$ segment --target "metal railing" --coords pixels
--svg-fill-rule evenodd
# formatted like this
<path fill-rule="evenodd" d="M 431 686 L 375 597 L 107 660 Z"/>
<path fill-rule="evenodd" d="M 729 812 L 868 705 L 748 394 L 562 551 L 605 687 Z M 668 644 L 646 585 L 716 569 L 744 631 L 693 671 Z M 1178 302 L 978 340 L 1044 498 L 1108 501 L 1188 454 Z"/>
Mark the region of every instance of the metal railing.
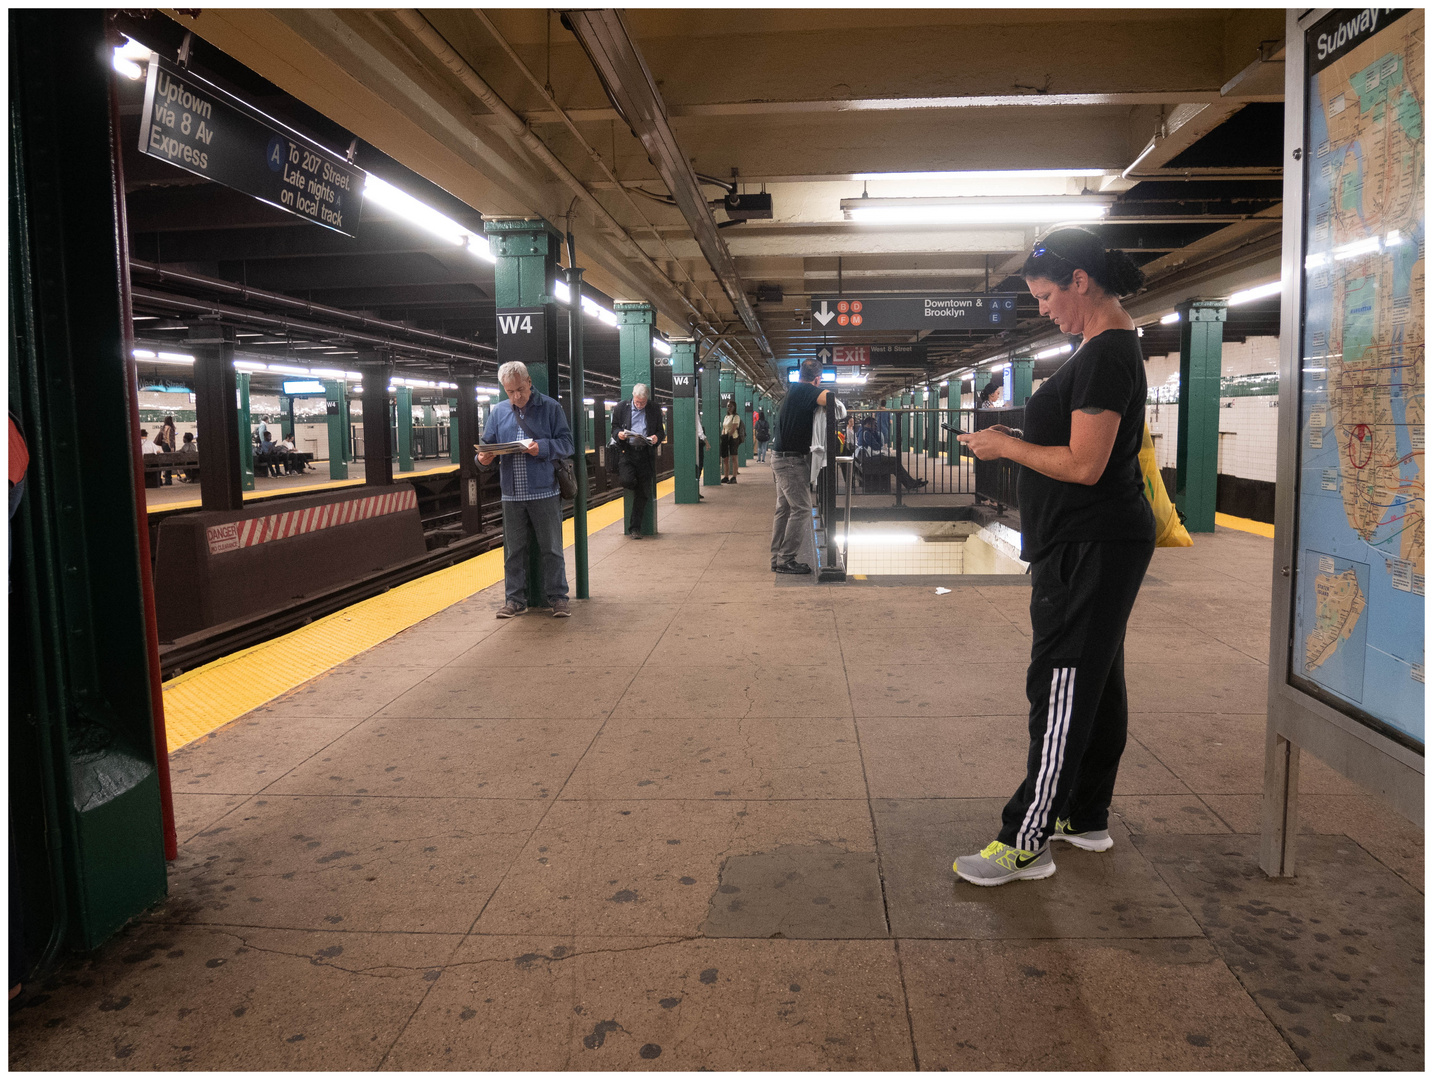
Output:
<path fill-rule="evenodd" d="M 973 430 L 973 409 L 918 409 L 882 410 L 852 414 L 853 426 L 848 426 L 844 454 L 854 458 L 846 474 L 852 477 L 856 495 L 894 495 L 894 505 L 903 506 L 907 500 L 934 496 L 973 495 L 977 489 L 972 457 L 956 441 L 955 432 Z M 880 449 L 860 445 L 860 431 L 867 418 L 876 419 Z"/>
<path fill-rule="evenodd" d="M 975 490 L 977 497 L 996 504 L 999 509 L 1016 506 L 1018 502 L 1018 479 L 1019 465 L 1007 459 L 990 461 L 975 461 Z M 975 429 L 980 431 L 997 424 L 1016 429 L 1024 427 L 1024 407 L 978 410 L 975 414 Z"/>
<path fill-rule="evenodd" d="M 1018 466 L 1008 460 L 980 461 L 960 444 L 955 435 L 999 424 L 1023 428 L 1023 408 L 985 410 L 912 408 L 853 413 L 842 454 L 853 458 L 848 468 L 838 471 L 838 492 L 860 496 L 883 495 L 894 496 L 893 506 L 917 505 L 933 496 L 969 496 L 1005 507 L 1016 505 Z M 859 446 L 859 436 L 864 420 L 875 417 L 880 449 Z"/>

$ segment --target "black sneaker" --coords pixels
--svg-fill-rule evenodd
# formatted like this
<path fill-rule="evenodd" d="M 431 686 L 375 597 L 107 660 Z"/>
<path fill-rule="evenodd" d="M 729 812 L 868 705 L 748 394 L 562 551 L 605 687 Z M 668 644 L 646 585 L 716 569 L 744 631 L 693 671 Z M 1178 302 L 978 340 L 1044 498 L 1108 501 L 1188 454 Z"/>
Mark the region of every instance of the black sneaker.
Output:
<path fill-rule="evenodd" d="M 775 572 L 781 573 L 805 575 L 809 574 L 813 571 L 809 565 L 793 560 L 782 564 L 779 564 L 774 567 Z"/>

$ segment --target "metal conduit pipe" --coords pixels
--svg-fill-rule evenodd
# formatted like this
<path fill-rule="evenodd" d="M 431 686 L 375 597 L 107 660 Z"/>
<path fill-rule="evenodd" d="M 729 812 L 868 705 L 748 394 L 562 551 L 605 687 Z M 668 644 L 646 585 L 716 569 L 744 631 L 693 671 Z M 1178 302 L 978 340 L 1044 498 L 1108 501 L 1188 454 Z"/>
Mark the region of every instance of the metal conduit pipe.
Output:
<path fill-rule="evenodd" d="M 671 282 L 657 265 L 628 234 L 595 197 L 531 131 L 527 124 L 503 101 L 420 13 L 412 9 L 397 9 L 391 13 L 402 25 L 506 126 L 514 136 L 583 202 L 591 209 L 601 225 L 613 233 L 618 241 L 663 281 Z M 710 325 L 708 319 L 672 285 L 672 292 L 701 324 Z"/>
<path fill-rule="evenodd" d="M 350 342 L 379 346 L 446 360 L 480 364 L 496 368 L 496 357 L 442 349 L 433 346 L 397 341 L 387 337 L 281 316 L 269 315 L 219 302 L 185 297 L 137 286 L 132 288 L 133 299 L 143 305 L 190 313 L 218 315 L 242 323 L 313 336 L 341 338 Z M 476 349 L 481 347 L 471 343 L 458 342 L 468 348 Z"/>
<path fill-rule="evenodd" d="M 525 77 L 565 126 L 596 167 L 605 175 L 672 262 L 679 266 L 688 283 L 695 287 L 696 282 L 627 190 L 618 179 L 599 152 L 588 142 L 566 112 L 547 91 L 544 85 L 528 67 L 495 25 L 480 9 L 473 9 L 473 13 L 505 52 L 513 64 Z M 703 295 L 711 318 L 719 317 L 710 300 Z M 569 261 L 573 257 L 569 251 Z"/>
<path fill-rule="evenodd" d="M 300 311 L 308 315 L 352 323 L 362 328 L 433 344 L 480 350 L 495 356 L 497 351 L 494 346 L 452 338 L 437 332 L 427 331 L 288 296 L 190 272 L 175 271 L 153 264 L 130 259 L 131 273 L 166 282 L 183 284 L 251 301 Z"/>

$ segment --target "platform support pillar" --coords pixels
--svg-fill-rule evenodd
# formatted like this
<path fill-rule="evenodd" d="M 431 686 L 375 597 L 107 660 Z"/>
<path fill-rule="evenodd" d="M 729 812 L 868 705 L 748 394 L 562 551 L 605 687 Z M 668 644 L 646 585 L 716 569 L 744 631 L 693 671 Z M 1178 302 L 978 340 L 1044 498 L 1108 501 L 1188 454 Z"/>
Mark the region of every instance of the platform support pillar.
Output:
<path fill-rule="evenodd" d="M 409 472 L 413 469 L 412 446 L 412 387 L 402 386 L 395 390 L 396 401 L 395 408 L 396 415 L 395 432 L 398 467 L 398 472 Z"/>
<path fill-rule="evenodd" d="M 498 364 L 519 360 L 527 367 L 534 391 L 557 398 L 557 321 L 560 315 L 551 287 L 559 273 L 563 234 L 543 218 L 489 218 L 483 224 L 496 261 L 494 276 L 498 331 Z M 540 551 L 534 538 L 528 552 L 528 605 L 534 608 L 547 608 Z M 580 295 L 571 298 L 580 308 Z"/>
<path fill-rule="evenodd" d="M 698 464 L 696 374 L 695 369 L 696 341 L 679 339 L 671 342 L 672 379 L 673 383 L 672 420 L 672 435 L 675 488 L 673 501 L 677 504 L 696 504 L 700 495 L 696 472 Z"/>
<path fill-rule="evenodd" d="M 739 448 L 738 459 L 739 468 L 747 466 L 752 452 L 753 437 L 753 419 L 752 388 L 744 378 L 738 377 L 735 382 L 739 413 L 743 427 L 743 433 Z"/>
<path fill-rule="evenodd" d="M 655 320 L 655 311 L 652 305 L 644 301 L 614 303 L 619 329 L 619 350 L 622 400 L 630 399 L 633 387 L 638 383 L 645 384 L 654 401 L 652 353 L 652 333 Z M 653 447 L 651 453 L 653 463 L 647 507 L 642 522 L 632 522 L 631 517 L 634 495 L 629 491 L 624 491 L 624 532 L 640 526 L 642 535 L 654 535 L 657 531 L 655 483 L 657 448 Z"/>
<path fill-rule="evenodd" d="M 364 445 L 365 486 L 389 486 L 394 482 L 391 456 L 388 393 L 393 366 L 384 352 L 360 352 L 358 362 L 363 387 L 362 406 Z"/>
<path fill-rule="evenodd" d="M 1015 359 L 1007 365 L 1009 373 L 1006 385 L 1007 398 L 1004 403 L 1006 407 L 1024 407 L 1032 392 L 1034 359 Z"/>
<path fill-rule="evenodd" d="M 191 327 L 187 343 L 195 358 L 194 373 L 201 485 L 201 506 L 204 511 L 242 509 L 244 489 L 252 490 L 252 455 L 249 459 L 248 484 L 244 484 L 242 449 L 248 444 L 247 393 L 248 374 L 235 372 L 232 364 L 235 336 L 233 328 L 220 326 L 216 321 L 205 320 Z M 243 409 L 239 408 L 240 382 L 243 386 Z"/>
<path fill-rule="evenodd" d="M 482 531 L 481 473 L 476 461 L 476 451 L 472 448 L 479 440 L 479 416 L 476 398 L 476 378 L 471 375 L 457 376 L 459 398 L 451 402 L 450 425 L 450 439 L 456 448 L 459 476 L 462 530 L 464 536 L 474 536 Z"/>
<path fill-rule="evenodd" d="M 1180 305 L 1180 392 L 1178 415 L 1175 504 L 1184 515 L 1186 528 L 1191 532 L 1214 532 L 1217 494 L 1218 428 L 1222 367 L 1222 337 L 1228 308 L 1224 300 L 1195 300 Z"/>
<path fill-rule="evenodd" d="M 720 361 L 709 353 L 701 366 L 698 379 L 702 425 L 707 441 L 707 446 L 703 456 L 702 486 L 719 486 L 721 479 L 720 448 L 720 423 L 724 408 L 722 401 L 720 385 Z"/>
<path fill-rule="evenodd" d="M 331 480 L 348 480 L 348 468 L 349 424 L 347 386 L 343 380 L 324 381 L 325 390 L 328 449 L 329 455 L 329 472 Z"/>

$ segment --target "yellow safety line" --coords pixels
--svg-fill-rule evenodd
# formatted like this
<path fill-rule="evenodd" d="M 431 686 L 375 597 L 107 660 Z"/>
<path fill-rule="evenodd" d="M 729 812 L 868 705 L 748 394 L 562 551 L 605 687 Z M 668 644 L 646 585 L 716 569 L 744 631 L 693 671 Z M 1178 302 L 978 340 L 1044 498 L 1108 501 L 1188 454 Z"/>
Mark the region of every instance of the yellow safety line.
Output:
<path fill-rule="evenodd" d="M 1216 524 L 1221 526 L 1273 539 L 1275 530 L 1273 525 L 1216 512 L 1215 516 Z"/>
<path fill-rule="evenodd" d="M 168 747 L 172 752 L 446 608 L 503 580 L 503 551 L 499 548 L 394 588 L 381 595 L 360 602 L 282 636 L 219 659 L 165 682 L 163 690 Z M 614 500 L 588 511 L 588 536 L 623 520 L 624 500 Z M 563 523 L 563 547 L 575 543 L 574 523 L 570 518 Z M 673 478 L 656 485 L 659 499 L 675 491 Z"/>
<path fill-rule="evenodd" d="M 358 478 L 311 485 L 297 486 L 246 494 L 244 498 L 245 504 L 284 495 L 314 493 L 361 485 L 367 482 L 362 478 Z M 426 470 L 395 473 L 393 477 L 395 481 L 420 477 L 436 476 L 455 471 L 459 468 L 457 464 Z M 194 509 L 202 506 L 201 499 L 146 507 L 149 513 L 182 509 Z"/>

